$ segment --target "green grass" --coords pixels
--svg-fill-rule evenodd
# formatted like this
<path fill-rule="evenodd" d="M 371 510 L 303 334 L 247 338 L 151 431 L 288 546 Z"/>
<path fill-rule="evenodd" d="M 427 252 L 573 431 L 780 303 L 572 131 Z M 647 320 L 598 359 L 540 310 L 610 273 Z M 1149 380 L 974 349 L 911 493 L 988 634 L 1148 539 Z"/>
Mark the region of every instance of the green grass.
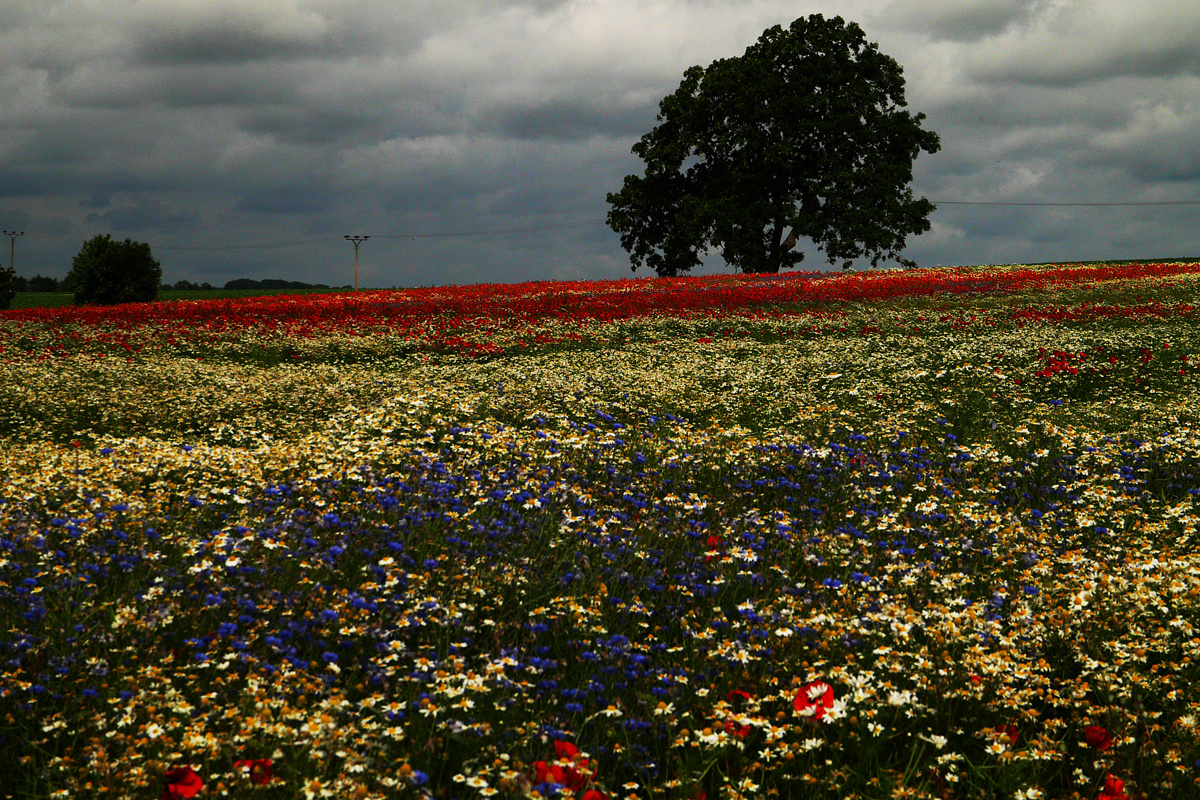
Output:
<path fill-rule="evenodd" d="M 187 300 L 237 299 L 260 296 L 321 294 L 337 293 L 345 290 L 336 288 L 324 289 L 259 290 L 252 289 L 238 290 L 215 289 L 211 290 L 159 291 L 158 301 Z M 55 308 L 73 305 L 73 294 L 69 292 L 21 292 L 16 294 L 10 308 L 14 309 L 37 308 Z"/>

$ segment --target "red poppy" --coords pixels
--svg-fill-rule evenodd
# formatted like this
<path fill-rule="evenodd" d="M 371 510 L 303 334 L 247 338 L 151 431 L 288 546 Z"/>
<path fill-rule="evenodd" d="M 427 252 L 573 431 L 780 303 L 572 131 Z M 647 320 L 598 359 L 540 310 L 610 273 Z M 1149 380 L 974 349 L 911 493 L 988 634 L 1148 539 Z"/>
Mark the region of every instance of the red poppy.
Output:
<path fill-rule="evenodd" d="M 736 722 L 732 720 L 726 720 L 723 726 L 726 733 L 739 738 L 744 738 L 750 733 L 750 726 Z"/>
<path fill-rule="evenodd" d="M 808 713 L 810 708 L 812 719 L 821 719 L 834 703 L 833 688 L 823 681 L 815 681 L 802 687 L 794 699 L 794 709 L 803 714 Z"/>
<path fill-rule="evenodd" d="M 202 779 L 189 765 L 168 771 L 165 775 L 166 784 L 160 800 L 175 800 L 175 798 L 190 798 L 196 795 L 203 787 Z"/>
<path fill-rule="evenodd" d="M 532 764 L 535 774 L 535 783 L 539 783 L 551 782 L 559 784 L 565 784 L 562 767 L 556 764 L 552 764 L 545 761 L 536 761 Z"/>
<path fill-rule="evenodd" d="M 571 761 L 575 763 L 565 766 L 544 761 L 537 761 L 532 764 L 535 774 L 535 783 L 553 782 L 567 787 L 577 794 L 593 781 L 594 775 L 581 755 L 579 749 L 570 742 L 555 740 L 554 745 L 558 759 Z"/>
<path fill-rule="evenodd" d="M 258 784 L 267 784 L 273 779 L 272 762 L 270 759 L 257 759 L 253 760 L 239 760 L 234 763 L 235 770 L 247 769 L 251 782 Z"/>
<path fill-rule="evenodd" d="M 1087 745 L 1100 751 L 1108 750 L 1112 743 L 1112 738 L 1108 731 L 1103 726 L 1093 725 L 1089 725 L 1084 727 L 1084 739 Z"/>
<path fill-rule="evenodd" d="M 719 719 L 717 724 L 721 724 L 726 732 L 734 736 L 741 738 L 746 736 L 750 731 L 750 726 L 742 724 L 730 719 L 726 719 L 722 723 Z M 726 696 L 726 702 L 735 706 L 735 708 L 741 708 L 740 703 L 750 702 L 751 694 L 743 690 L 730 690 Z"/>
<path fill-rule="evenodd" d="M 561 740 L 555 740 L 554 745 L 557 757 L 561 759 L 567 759 L 574 760 L 579 756 L 580 752 L 578 748 L 573 743 Z"/>
<path fill-rule="evenodd" d="M 1012 724 L 1003 724 L 996 729 L 998 734 L 1007 736 L 1011 745 L 1016 746 L 1019 742 L 1019 730 Z"/>
<path fill-rule="evenodd" d="M 1096 800 L 1129 800 L 1128 796 L 1124 791 L 1124 784 L 1122 780 L 1108 774 L 1105 781 L 1105 786 L 1098 796 Z"/>
<path fill-rule="evenodd" d="M 720 549 L 723 544 L 723 540 L 719 537 L 715 535 L 710 535 L 706 541 L 706 547 L 707 551 L 716 551 Z M 719 556 L 709 555 L 705 555 L 705 562 L 708 563 Z"/>

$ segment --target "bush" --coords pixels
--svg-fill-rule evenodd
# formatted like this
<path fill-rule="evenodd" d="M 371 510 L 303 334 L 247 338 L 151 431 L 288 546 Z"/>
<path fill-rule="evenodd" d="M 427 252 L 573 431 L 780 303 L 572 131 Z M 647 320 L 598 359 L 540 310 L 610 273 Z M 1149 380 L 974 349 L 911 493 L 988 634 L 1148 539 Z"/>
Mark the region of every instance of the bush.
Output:
<path fill-rule="evenodd" d="M 0 268 L 0 309 L 6 309 L 10 307 L 17 290 L 17 279 L 14 271 L 10 268 Z"/>
<path fill-rule="evenodd" d="M 161 265 L 152 255 L 149 245 L 126 238 L 123 242 L 117 242 L 107 235 L 98 235 L 85 242 L 73 261 L 71 270 L 66 280 L 74 292 L 75 304 L 116 304 L 132 302 L 146 302 L 155 300 L 162 277 Z"/>

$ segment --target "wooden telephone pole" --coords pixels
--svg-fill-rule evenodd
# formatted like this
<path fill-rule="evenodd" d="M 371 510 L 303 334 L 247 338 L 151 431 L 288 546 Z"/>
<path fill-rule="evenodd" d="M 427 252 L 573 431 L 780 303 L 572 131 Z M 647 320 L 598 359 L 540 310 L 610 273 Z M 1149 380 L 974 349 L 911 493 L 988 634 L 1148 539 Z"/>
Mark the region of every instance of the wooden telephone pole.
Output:
<path fill-rule="evenodd" d="M 359 287 L 359 247 L 360 243 L 370 238 L 370 235 L 354 236 L 345 234 L 344 238 L 350 241 L 354 244 L 355 256 L 355 281 L 354 285 L 356 292 Z"/>

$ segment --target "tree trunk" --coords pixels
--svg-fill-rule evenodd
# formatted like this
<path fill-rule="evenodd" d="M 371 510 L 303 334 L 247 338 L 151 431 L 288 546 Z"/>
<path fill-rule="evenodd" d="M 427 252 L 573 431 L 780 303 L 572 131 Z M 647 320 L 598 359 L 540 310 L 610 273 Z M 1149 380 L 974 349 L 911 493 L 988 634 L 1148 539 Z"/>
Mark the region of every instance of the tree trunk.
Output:
<path fill-rule="evenodd" d="M 781 265 L 783 249 L 781 243 L 784 227 L 783 221 L 777 219 L 773 226 L 770 245 L 767 252 L 766 262 L 763 264 L 761 272 L 765 274 L 778 274 Z"/>

